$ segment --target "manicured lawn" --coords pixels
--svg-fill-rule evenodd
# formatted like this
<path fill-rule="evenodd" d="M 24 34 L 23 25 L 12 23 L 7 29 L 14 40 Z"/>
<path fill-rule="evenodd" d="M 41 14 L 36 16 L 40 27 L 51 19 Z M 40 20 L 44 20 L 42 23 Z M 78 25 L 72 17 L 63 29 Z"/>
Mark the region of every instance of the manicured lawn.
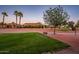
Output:
<path fill-rule="evenodd" d="M 30 54 L 35 53 L 39 53 L 48 52 L 49 51 L 50 52 L 55 51 L 53 52 L 66 48 L 70 46 L 66 44 L 54 39 L 48 37 L 39 33 L 36 33 L 30 32 L 28 33 L 12 33 L 0 34 L 0 53 L 32 53 Z"/>

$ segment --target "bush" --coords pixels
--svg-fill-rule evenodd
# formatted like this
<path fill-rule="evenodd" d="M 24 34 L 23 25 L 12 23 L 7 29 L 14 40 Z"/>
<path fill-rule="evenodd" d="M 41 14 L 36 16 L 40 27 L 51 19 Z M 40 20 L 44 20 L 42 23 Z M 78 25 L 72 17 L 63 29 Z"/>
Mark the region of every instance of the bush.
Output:
<path fill-rule="evenodd" d="M 44 26 L 39 25 L 41 26 L 23 26 L 23 28 L 42 28 Z"/>
<path fill-rule="evenodd" d="M 69 31 L 69 27 L 68 26 L 64 26 L 60 28 L 60 31 Z"/>

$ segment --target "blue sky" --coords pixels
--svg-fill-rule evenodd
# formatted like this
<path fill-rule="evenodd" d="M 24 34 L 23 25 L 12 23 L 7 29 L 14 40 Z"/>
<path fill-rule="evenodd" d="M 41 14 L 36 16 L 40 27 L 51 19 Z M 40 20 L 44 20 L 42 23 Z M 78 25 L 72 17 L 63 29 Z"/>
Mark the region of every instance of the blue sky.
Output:
<path fill-rule="evenodd" d="M 31 22 L 29 23 L 35 22 L 33 23 L 37 22 L 41 22 L 44 23 L 43 18 L 43 11 L 44 11 L 50 8 L 51 6 L 53 8 L 57 6 L 55 5 L 0 5 L 0 23 L 2 20 L 2 16 L 1 12 L 6 11 L 7 12 L 9 16 L 7 17 L 6 17 L 5 21 L 6 23 L 15 22 L 15 16 L 13 14 L 15 10 L 20 11 L 22 12 L 24 16 L 23 15 L 22 22 L 23 23 L 27 23 Z M 65 11 L 67 11 L 70 16 L 70 19 L 68 20 L 72 20 L 76 22 L 78 19 L 79 21 L 79 6 L 77 5 L 62 5 L 62 7 L 63 7 Z"/>

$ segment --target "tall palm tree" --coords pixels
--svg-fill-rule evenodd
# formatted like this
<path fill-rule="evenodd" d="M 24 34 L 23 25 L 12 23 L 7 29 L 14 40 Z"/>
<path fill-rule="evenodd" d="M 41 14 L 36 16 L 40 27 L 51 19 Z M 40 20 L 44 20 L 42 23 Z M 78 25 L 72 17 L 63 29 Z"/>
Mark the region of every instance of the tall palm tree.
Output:
<path fill-rule="evenodd" d="M 17 28 L 17 23 L 18 11 L 14 11 L 14 15 L 16 16 L 16 26 Z"/>
<path fill-rule="evenodd" d="M 23 17 L 23 13 L 22 12 L 18 12 L 19 20 L 19 25 L 21 25 L 21 18 Z"/>
<path fill-rule="evenodd" d="M 2 12 L 3 18 L 2 27 L 2 29 L 4 24 L 5 18 L 7 16 L 9 15 L 5 12 Z"/>

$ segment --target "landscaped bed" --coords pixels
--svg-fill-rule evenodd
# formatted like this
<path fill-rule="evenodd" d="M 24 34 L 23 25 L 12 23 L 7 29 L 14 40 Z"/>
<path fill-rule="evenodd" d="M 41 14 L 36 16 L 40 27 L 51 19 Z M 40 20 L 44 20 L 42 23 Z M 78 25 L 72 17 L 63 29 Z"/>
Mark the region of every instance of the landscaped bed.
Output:
<path fill-rule="evenodd" d="M 0 34 L 0 53 L 20 53 L 20 54 L 24 53 L 29 54 L 27 53 L 33 54 L 33 53 L 35 54 L 38 53 L 36 54 L 48 52 L 52 52 L 52 53 L 66 48 L 70 46 L 66 44 L 59 41 L 55 39 L 50 38 L 45 35 L 38 33 L 30 32 L 28 33 L 10 33 Z"/>

